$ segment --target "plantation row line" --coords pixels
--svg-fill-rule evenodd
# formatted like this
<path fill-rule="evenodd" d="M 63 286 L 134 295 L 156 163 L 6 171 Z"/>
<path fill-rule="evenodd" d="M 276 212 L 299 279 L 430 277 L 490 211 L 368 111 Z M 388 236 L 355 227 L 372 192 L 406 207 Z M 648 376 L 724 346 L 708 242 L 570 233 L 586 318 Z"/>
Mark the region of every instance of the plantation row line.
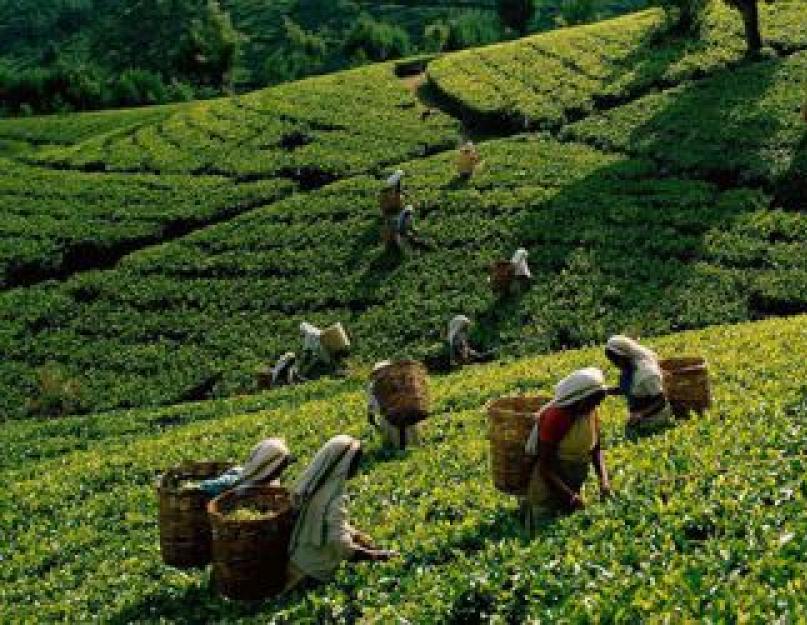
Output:
<path fill-rule="evenodd" d="M 606 154 L 585 146 L 525 137 L 483 143 L 484 169 L 469 181 L 457 180 L 451 153 L 404 163 L 416 211 L 415 222 L 431 249 L 399 258 L 384 251 L 379 236 L 377 209 L 378 180 L 364 176 L 351 178 L 310 193 L 294 195 L 186 237 L 129 255 L 112 272 L 87 272 L 61 284 L 8 292 L 0 298 L 0 327 L 10 339 L 0 377 L 7 414 L 21 414 L 26 397 L 36 397 L 36 369 L 48 361 L 58 362 L 69 377 L 80 375 L 85 410 L 164 403 L 254 390 L 254 369 L 275 359 L 295 343 L 301 319 L 324 327 L 339 318 L 354 332 L 356 360 L 425 355 L 431 350 L 447 320 L 460 311 L 479 321 L 473 338 L 483 349 L 505 345 L 508 353 L 541 352 L 599 341 L 617 329 L 637 335 L 662 334 L 679 329 L 804 310 L 805 257 L 798 252 L 807 233 L 802 213 L 769 210 L 770 197 L 763 192 L 738 189 L 724 192 L 705 182 L 658 177 L 658 167 L 649 161 Z M 535 286 L 519 298 L 503 303 L 491 296 L 486 280 L 490 263 L 523 246 L 529 250 Z M 660 236 L 645 236 L 648 227 Z"/>
<path fill-rule="evenodd" d="M 305 462 L 331 431 L 367 436 L 362 391 L 349 389 L 328 400 L 314 400 L 261 413 L 227 417 L 211 423 L 192 423 L 161 434 L 119 441 L 114 434 L 96 447 L 10 471 L 3 522 L 11 531 L 9 554 L 0 569 L 0 597 L 21 617 L 83 619 L 91 613 L 109 620 L 157 616 L 181 620 L 238 618 L 260 621 L 382 619 L 397 615 L 417 623 L 428 616 L 449 622 L 471 613 L 572 618 L 595 614 L 636 616 L 642 610 L 664 611 L 674 603 L 690 614 L 798 610 L 802 595 L 792 583 L 798 574 L 792 555 L 803 547 L 804 465 L 792 460 L 774 466 L 775 473 L 759 472 L 757 458 L 800 452 L 804 428 L 801 384 L 790 375 L 793 356 L 805 342 L 804 317 L 672 335 L 653 342 L 661 354 L 696 352 L 706 356 L 714 373 L 715 412 L 636 445 L 622 440 L 618 407 L 606 404 L 603 419 L 613 483 L 620 497 L 548 526 L 534 543 L 520 534 L 512 503 L 492 489 L 488 468 L 486 426 L 480 407 L 489 397 L 547 388 L 568 370 L 603 359 L 599 351 L 572 352 L 468 370 L 435 382 L 435 394 L 444 414 L 427 422 L 427 447 L 402 455 L 369 445 L 367 473 L 355 481 L 354 520 L 408 555 L 400 562 L 341 570 L 336 581 L 310 594 L 298 594 L 256 610 L 223 602 L 209 595 L 206 575 L 181 573 L 161 566 L 157 551 L 156 505 L 151 477 L 166 466 L 190 459 L 238 457 L 257 438 L 281 434 Z M 655 479 L 685 474 L 716 460 L 747 468 L 752 479 L 739 483 L 711 475 L 659 494 Z M 703 584 L 719 584 L 716 596 L 682 581 L 689 571 L 698 571 Z M 781 557 L 762 553 L 792 532 Z M 750 564 L 750 573 L 738 576 L 732 572 Z M 715 557 L 722 550 L 729 550 L 730 559 Z M 745 518 L 737 527 L 729 519 Z"/>

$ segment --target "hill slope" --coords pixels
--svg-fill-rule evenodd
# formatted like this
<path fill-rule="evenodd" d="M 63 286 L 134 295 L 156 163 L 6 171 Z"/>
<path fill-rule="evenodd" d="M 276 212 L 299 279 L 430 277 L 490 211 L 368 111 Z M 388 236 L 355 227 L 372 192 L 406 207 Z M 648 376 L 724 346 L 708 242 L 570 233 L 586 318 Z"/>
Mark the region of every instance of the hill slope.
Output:
<path fill-rule="evenodd" d="M 37 423 L 17 422 L 2 427 L 0 520 L 10 531 L 6 545 L 10 556 L 0 561 L 0 597 L 12 620 L 182 622 L 391 622 L 521 622 L 529 617 L 556 622 L 644 620 L 648 614 L 726 621 L 770 622 L 774 617 L 796 620 L 806 612 L 802 560 L 807 532 L 803 511 L 807 494 L 803 448 L 807 418 L 804 381 L 792 374 L 807 346 L 806 316 L 681 333 L 650 342 L 661 354 L 698 353 L 709 359 L 715 404 L 711 415 L 682 422 L 663 434 L 633 444 L 622 437 L 622 402 L 607 401 L 602 417 L 608 462 L 617 499 L 600 504 L 587 489 L 587 510 L 547 525 L 533 542 L 519 531 L 514 500 L 498 494 L 490 485 L 484 402 L 513 392 L 543 392 L 573 367 L 606 363 L 599 348 L 474 368 L 434 381 L 435 415 L 425 426 L 426 447 L 403 454 L 382 450 L 365 425 L 361 382 L 325 382 L 250 398 Z M 340 571 L 334 583 L 257 606 L 233 604 L 210 595 L 207 572 L 178 572 L 159 563 L 153 477 L 161 469 L 187 459 L 241 457 L 260 436 L 284 436 L 301 459 L 297 471 L 333 431 L 366 437 L 367 456 L 360 476 L 352 484 L 352 520 L 386 546 L 399 548 L 405 557 L 384 565 L 361 565 Z"/>
<path fill-rule="evenodd" d="M 0 122 L 0 136 L 30 142 L 5 169 L 0 226 L 14 242 L 3 249 L 3 280 L 8 288 L 0 296 L 0 335 L 4 336 L 5 360 L 0 369 L 0 408 L 6 416 L 23 416 L 27 398 L 37 396 L 37 369 L 50 360 L 81 381 L 85 410 L 164 403 L 249 391 L 255 366 L 296 345 L 298 322 L 344 320 L 356 335 L 357 361 L 402 354 L 423 355 L 438 340 L 448 316 L 462 311 L 478 318 L 477 341 L 512 353 L 552 350 L 601 340 L 614 331 L 652 334 L 806 310 L 805 216 L 788 180 L 799 180 L 805 147 L 798 109 L 803 94 L 805 57 L 797 37 L 780 58 L 733 61 L 740 33 L 693 47 L 668 37 L 652 38 L 656 13 L 644 13 L 595 27 L 605 41 L 611 24 L 615 53 L 627 46 L 652 67 L 672 49 L 687 68 L 709 59 L 693 83 L 691 72 L 668 76 L 663 94 L 634 91 L 619 100 L 596 101 L 593 109 L 548 125 L 553 135 L 502 136 L 481 144 L 486 169 L 467 184 L 454 178 L 453 146 L 468 126 L 437 110 L 428 90 L 412 93 L 387 64 L 295 83 L 245 96 L 158 110 L 153 118 L 124 113 L 119 126 L 98 115 Z M 378 240 L 376 196 L 381 177 L 401 164 L 408 170 L 421 228 L 433 249 L 399 259 L 384 252 Z M 521 299 L 500 303 L 487 291 L 486 265 L 522 244 L 529 248 L 537 285 Z M 524 51 L 541 45 L 560 54 L 594 26 L 523 40 Z M 673 130 L 694 116 L 708 121 L 708 128 L 682 137 Z M 782 8 L 767 23 L 787 34 L 795 14 Z M 574 85 L 587 56 L 581 51 L 579 64 L 563 64 L 561 78 Z M 617 63 L 605 71 L 631 83 L 636 65 Z M 738 95 L 717 100 L 710 95 L 739 79 Z M 488 120 L 457 100 L 467 124 Z M 726 153 L 740 140 L 744 150 L 716 165 L 715 154 Z M 494 124 L 481 129 L 506 135 L 512 130 Z M 686 152 L 672 149 L 683 140 Z"/>

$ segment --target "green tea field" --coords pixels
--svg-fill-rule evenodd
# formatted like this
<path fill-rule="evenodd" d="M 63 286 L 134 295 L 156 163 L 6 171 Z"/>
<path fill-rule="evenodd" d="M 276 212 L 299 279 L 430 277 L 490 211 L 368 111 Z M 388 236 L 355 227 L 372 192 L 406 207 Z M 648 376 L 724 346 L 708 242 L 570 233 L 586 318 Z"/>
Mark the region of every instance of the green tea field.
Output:
<path fill-rule="evenodd" d="M 24 421 L 4 425 L 2 471 L 6 487 L 0 497 L 1 523 L 9 532 L 0 566 L 0 601 L 13 622 L 130 622 L 381 623 L 556 622 L 667 622 L 665 618 L 716 622 L 797 622 L 805 616 L 805 459 L 803 452 L 807 414 L 805 381 L 793 373 L 807 345 L 807 317 L 797 317 L 685 332 L 652 341 L 659 354 L 694 352 L 707 357 L 715 380 L 714 411 L 638 444 L 624 439 L 621 404 L 607 402 L 603 416 L 605 442 L 616 498 L 599 503 L 592 489 L 586 510 L 548 525 L 534 542 L 519 529 L 514 500 L 496 492 L 490 482 L 484 403 L 511 392 L 546 392 L 556 379 L 575 367 L 605 363 L 599 348 L 478 367 L 434 381 L 435 414 L 424 427 L 426 447 L 405 453 L 386 451 L 374 440 L 364 418 L 362 384 L 326 382 L 247 398 L 40 422 Z M 295 593 L 280 601 L 244 606 L 215 597 L 206 572 L 184 572 L 165 567 L 159 559 L 153 479 L 160 469 L 191 458 L 239 458 L 260 436 L 283 435 L 305 464 L 322 440 L 321 431 L 345 432 L 365 438 L 368 455 L 362 475 L 351 484 L 353 521 L 405 555 L 385 565 L 365 564 L 341 571 L 335 581 L 312 591 Z"/>
<path fill-rule="evenodd" d="M 240 95 L 164 106 L 0 120 L 0 473 L 0 623 L 206 623 L 803 623 L 807 617 L 805 442 L 807 438 L 807 384 L 799 369 L 807 349 L 807 14 L 804 0 L 759 4 L 764 49 L 747 55 L 740 13 L 721 4 L 709 4 L 699 38 L 673 30 L 661 8 L 421 60 L 372 64 Z M 323 442 L 341 431 L 363 439 L 367 453 L 358 478 L 349 484 L 351 522 L 402 555 L 388 562 L 341 567 L 334 581 L 261 603 L 242 604 L 217 597 L 207 570 L 174 570 L 160 562 L 154 478 L 170 466 L 189 460 L 242 459 L 259 438 L 282 435 L 299 458 L 288 473 L 297 476 Z M 709 361 L 713 408 L 639 442 L 624 436 L 624 403 L 609 398 L 602 411 L 605 452 L 616 497 L 602 502 L 588 483 L 584 511 L 546 523 L 534 540 L 520 527 L 516 501 L 492 488 L 485 404 L 505 394 L 549 392 L 572 369 L 597 364 L 614 383 L 618 374 L 603 357 L 603 342 L 618 333 L 639 337 L 662 355 L 699 354 Z M 494 362 L 431 378 L 434 413 L 424 425 L 425 446 L 404 452 L 384 449 L 365 419 L 365 381 L 375 360 L 429 357 L 444 341 L 447 321 L 458 313 L 474 318 L 471 341 L 498 354 Z M 300 347 L 299 323 L 344 323 L 354 340 L 346 375 L 258 393 L 255 370 Z M 400 167 L 425 247 L 399 254 L 382 244 L 378 202 L 385 178 Z M 526 291 L 501 300 L 488 285 L 489 266 L 526 247 L 534 280 Z M 457 146 L 473 138 L 484 163 L 469 180 L 456 174 Z M 379 8 L 396 15 L 425 9 L 419 1 Z M 258 23 L 262 7 L 243 4 Z"/>

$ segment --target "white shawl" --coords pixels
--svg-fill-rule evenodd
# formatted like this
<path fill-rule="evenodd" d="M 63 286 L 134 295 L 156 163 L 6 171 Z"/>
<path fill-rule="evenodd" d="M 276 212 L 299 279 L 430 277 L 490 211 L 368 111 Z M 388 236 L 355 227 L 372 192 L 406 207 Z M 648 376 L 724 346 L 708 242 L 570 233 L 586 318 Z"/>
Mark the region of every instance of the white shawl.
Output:
<path fill-rule="evenodd" d="M 243 468 L 237 484 L 239 486 L 249 486 L 265 482 L 268 478 L 277 477 L 278 472 L 284 461 L 286 461 L 290 454 L 289 450 L 284 440 L 279 438 L 268 438 L 258 443 L 253 449 Z"/>
<path fill-rule="evenodd" d="M 298 546 L 303 544 L 318 547 L 325 546 L 330 536 L 341 528 L 328 528 L 328 521 L 334 517 L 333 507 L 344 507 L 344 486 L 353 460 L 360 447 L 359 441 L 347 435 L 337 435 L 329 440 L 317 453 L 310 465 L 295 483 L 292 489 L 293 500 L 299 509 L 299 515 L 290 542 L 290 549 L 292 554 Z"/>
<path fill-rule="evenodd" d="M 527 261 L 529 255 L 527 250 L 523 248 L 519 248 L 515 252 L 511 260 L 511 263 L 514 268 L 515 276 L 521 277 L 532 278 L 531 273 Z"/>
<path fill-rule="evenodd" d="M 462 315 L 457 315 L 449 322 L 448 329 L 448 344 L 453 347 L 458 336 L 461 332 L 465 331 L 470 327 L 471 323 L 470 319 L 466 316 Z"/>
<path fill-rule="evenodd" d="M 647 395 L 653 395 L 663 392 L 662 377 L 662 372 L 658 363 L 658 358 L 655 352 L 643 346 L 636 341 L 624 335 L 616 335 L 609 338 L 605 349 L 629 359 L 634 368 L 632 387 L 638 396 Z"/>

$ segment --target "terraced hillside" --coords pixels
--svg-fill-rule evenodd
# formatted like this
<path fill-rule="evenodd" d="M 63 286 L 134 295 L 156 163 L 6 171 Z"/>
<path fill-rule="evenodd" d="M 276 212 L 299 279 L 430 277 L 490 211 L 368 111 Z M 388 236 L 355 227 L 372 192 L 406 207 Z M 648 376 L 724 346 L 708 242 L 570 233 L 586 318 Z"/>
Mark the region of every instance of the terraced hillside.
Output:
<path fill-rule="evenodd" d="M 521 622 L 529 618 L 555 622 L 637 622 L 652 615 L 717 622 L 795 622 L 806 613 L 803 556 L 807 534 L 804 511 L 807 488 L 803 450 L 807 424 L 806 383 L 793 373 L 807 346 L 807 316 L 674 334 L 650 342 L 661 354 L 700 353 L 708 359 L 714 382 L 714 411 L 635 444 L 622 437 L 622 403 L 607 401 L 601 420 L 616 499 L 599 503 L 591 490 L 586 511 L 548 523 L 533 542 L 519 531 L 515 501 L 497 493 L 490 484 L 484 402 L 513 392 L 546 392 L 559 377 L 574 367 L 605 363 L 600 347 L 479 367 L 433 381 L 436 414 L 425 426 L 426 447 L 405 453 L 383 451 L 369 433 L 363 414 L 363 390 L 360 382 L 324 382 L 248 398 L 45 422 L 15 422 L 2 427 L 0 521 L 7 530 L 0 567 L 0 602 L 11 621 L 212 622 L 266 623 Z M 386 546 L 398 548 L 404 556 L 387 564 L 364 564 L 342 569 L 331 584 L 258 605 L 241 605 L 214 598 L 206 572 L 180 572 L 160 564 L 153 479 L 158 470 L 187 459 L 241 457 L 258 437 L 284 435 L 303 465 L 333 431 L 365 437 L 367 453 L 361 474 L 352 484 L 352 520 Z"/>
<path fill-rule="evenodd" d="M 798 115 L 806 81 L 802 3 L 780 2 L 765 11 L 764 23 L 779 52 L 757 60 L 739 57 L 742 41 L 736 13 L 717 10 L 706 43 L 682 42 L 659 30 L 659 13 L 648 12 L 590 27 L 563 30 L 513 44 L 447 56 L 427 69 L 429 84 L 414 94 L 388 64 L 309 80 L 240 97 L 157 110 L 153 119 L 125 116 L 117 126 L 102 116 L 76 116 L 76 130 L 59 118 L 0 122 L 0 136 L 23 138 L 31 147 L 4 157 L 9 161 L 0 185 L 1 229 L 17 240 L 3 249 L 0 327 L 5 357 L 0 369 L 0 410 L 7 416 L 24 416 L 27 399 L 37 396 L 37 369 L 52 361 L 81 383 L 84 410 L 169 403 L 250 391 L 254 367 L 296 344 L 298 322 L 344 320 L 356 336 L 356 364 L 394 355 L 420 355 L 432 348 L 449 316 L 462 311 L 478 319 L 477 341 L 511 354 L 547 351 L 599 341 L 615 330 L 647 335 L 807 310 L 807 229 L 799 187 L 805 155 L 804 127 Z M 455 63 L 507 52 L 544 64 L 576 95 L 567 100 L 560 86 L 528 100 L 542 110 L 526 124 L 547 132 L 520 135 L 475 106 L 475 94 L 467 89 L 445 104 L 433 90 L 451 95 L 445 74 Z M 403 165 L 418 207 L 418 222 L 432 249 L 401 258 L 385 253 L 378 240 L 376 196 L 381 177 Z M 485 284 L 486 266 L 521 244 L 529 249 L 537 284 L 521 299 L 496 302 Z M 484 171 L 467 184 L 455 179 L 452 151 L 462 132 L 486 131 Z M 480 62 L 474 85 L 500 75 Z M 523 89 L 545 84 L 519 73 Z"/>

